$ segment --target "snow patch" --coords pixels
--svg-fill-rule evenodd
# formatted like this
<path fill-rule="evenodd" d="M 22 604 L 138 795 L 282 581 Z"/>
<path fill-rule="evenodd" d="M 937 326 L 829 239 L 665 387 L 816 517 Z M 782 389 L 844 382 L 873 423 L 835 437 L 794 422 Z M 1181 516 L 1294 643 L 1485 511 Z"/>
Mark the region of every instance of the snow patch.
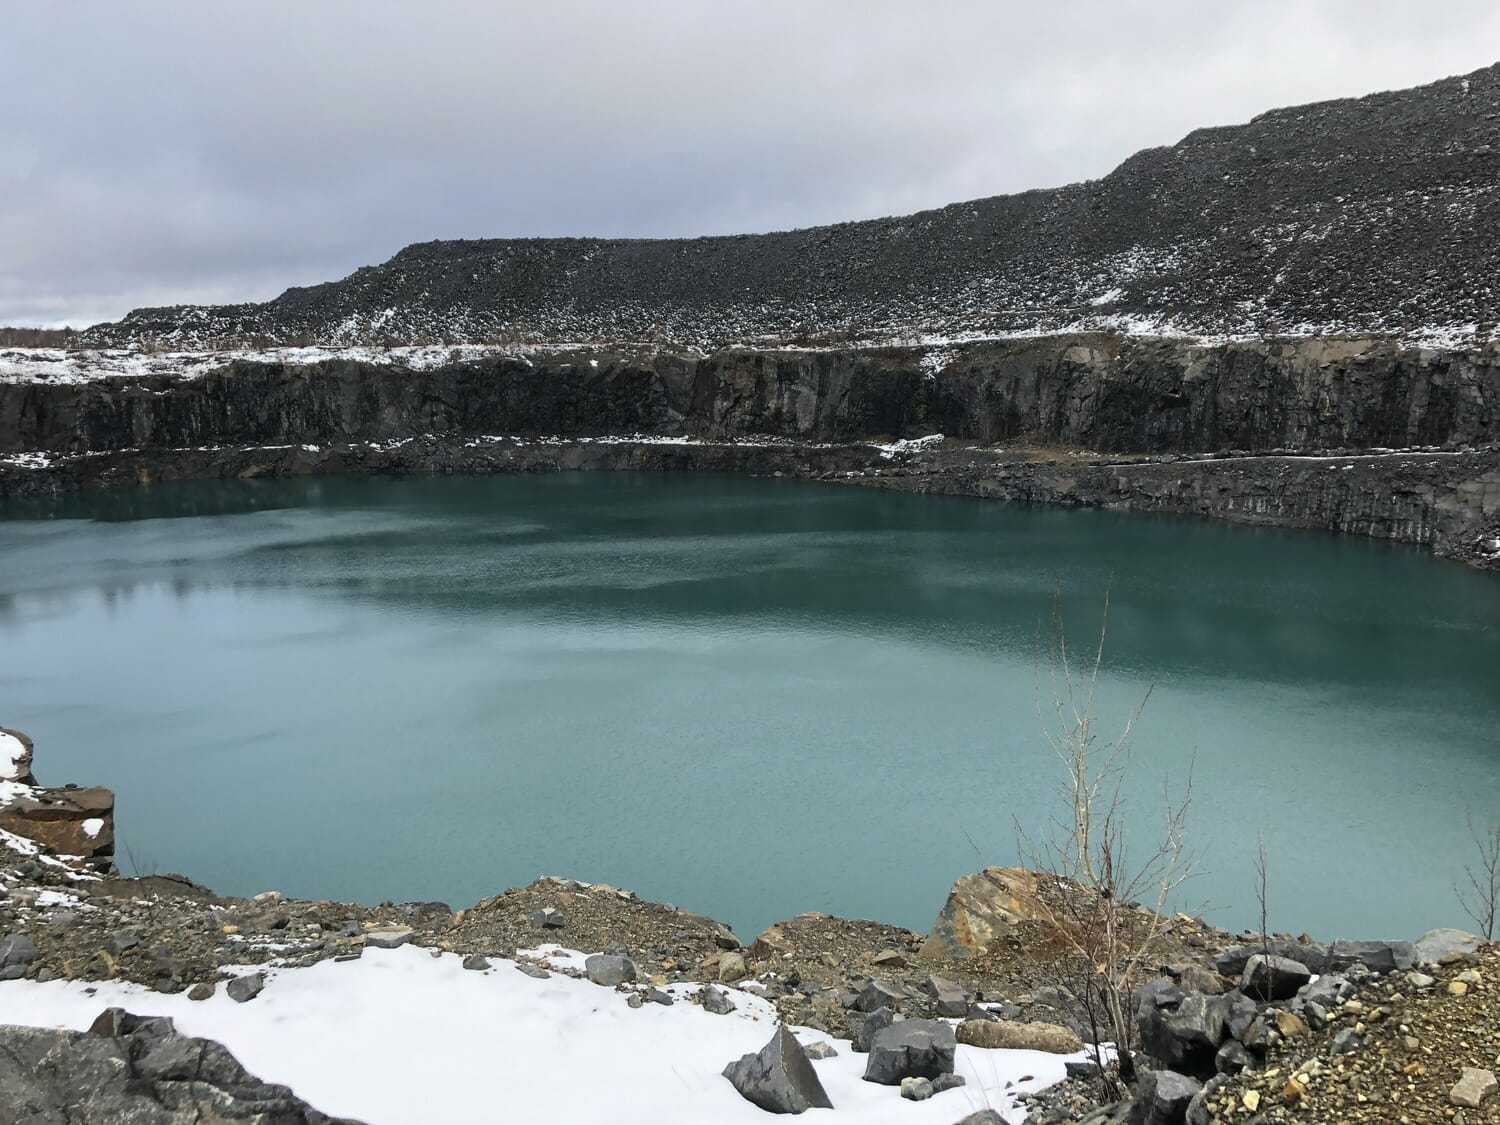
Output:
<path fill-rule="evenodd" d="M 0 982 L 0 1000 L 7 1022 L 31 1026 L 85 1029 L 105 1007 L 120 1005 L 139 1015 L 170 1016 L 183 1033 L 221 1041 L 254 1075 L 286 1085 L 324 1113 L 355 1116 L 373 1125 L 403 1125 L 424 1121 L 609 1121 L 617 1125 L 763 1124 L 766 1114 L 742 1098 L 720 1074 L 726 1064 L 763 1047 L 777 1023 L 772 1005 L 742 992 L 733 994 L 739 1009 L 725 1017 L 708 1014 L 688 999 L 697 986 L 672 987 L 677 1003 L 629 1008 L 624 993 L 560 975 L 537 981 L 500 959 L 484 972 L 462 970 L 459 956 L 407 946 L 393 950 L 367 950 L 360 960 L 267 971 L 267 987 L 254 1001 L 236 1005 L 221 988 L 203 1003 L 125 982 Z M 835 1120 L 870 1125 L 945 1125 L 989 1105 L 1019 1123 L 1025 1115 L 1016 1098 L 1062 1080 L 1067 1056 L 958 1047 L 956 1068 L 969 1084 L 919 1104 L 903 1100 L 897 1089 L 862 1081 L 866 1058 L 835 1040 L 839 1055 L 813 1064 L 834 1105 Z M 802 1043 L 830 1038 L 817 1030 L 793 1028 Z"/>

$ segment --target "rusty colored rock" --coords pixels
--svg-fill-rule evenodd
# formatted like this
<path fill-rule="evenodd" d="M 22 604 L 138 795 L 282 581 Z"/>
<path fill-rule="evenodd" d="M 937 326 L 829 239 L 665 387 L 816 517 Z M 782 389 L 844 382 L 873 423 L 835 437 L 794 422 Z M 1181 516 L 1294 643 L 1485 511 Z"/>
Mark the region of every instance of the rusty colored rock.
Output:
<path fill-rule="evenodd" d="M 985 953 L 995 941 L 1012 934 L 1021 922 L 1044 919 L 1048 916 L 1038 897 L 1039 876 L 1023 869 L 1012 867 L 989 867 L 977 873 L 960 878 L 954 885 L 919 954 L 930 961 L 972 957 Z"/>
<path fill-rule="evenodd" d="M 45 787 L 37 785 L 32 770 L 33 742 L 22 733 L 0 727 L 0 735 L 20 744 L 19 752 L 13 751 L 0 765 L 0 781 L 11 783 L 8 791 L 0 787 L 0 829 L 29 840 L 66 860 L 76 859 L 76 865 L 112 870 L 115 840 L 113 820 L 114 793 L 106 788 Z"/>

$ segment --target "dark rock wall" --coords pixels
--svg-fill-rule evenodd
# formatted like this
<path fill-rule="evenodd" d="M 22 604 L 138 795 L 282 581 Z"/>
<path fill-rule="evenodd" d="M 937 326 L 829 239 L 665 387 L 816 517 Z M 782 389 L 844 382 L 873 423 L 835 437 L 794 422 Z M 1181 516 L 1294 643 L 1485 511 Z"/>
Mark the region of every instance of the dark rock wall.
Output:
<path fill-rule="evenodd" d="M 766 436 L 837 442 L 938 433 L 985 442 L 1022 441 L 1107 452 L 1184 453 L 1208 451 L 1482 445 L 1500 440 L 1500 344 L 1441 350 L 1404 346 L 1388 340 L 1312 339 L 1211 344 L 1093 335 L 982 343 L 939 349 L 727 350 L 702 358 L 665 352 L 619 355 L 560 354 L 466 362 L 424 372 L 342 360 L 301 367 L 243 362 L 198 379 L 106 379 L 86 384 L 0 383 L 0 451 L 67 452 L 395 440 L 423 434 L 597 436 L 611 434 L 685 434 L 712 439 Z"/>

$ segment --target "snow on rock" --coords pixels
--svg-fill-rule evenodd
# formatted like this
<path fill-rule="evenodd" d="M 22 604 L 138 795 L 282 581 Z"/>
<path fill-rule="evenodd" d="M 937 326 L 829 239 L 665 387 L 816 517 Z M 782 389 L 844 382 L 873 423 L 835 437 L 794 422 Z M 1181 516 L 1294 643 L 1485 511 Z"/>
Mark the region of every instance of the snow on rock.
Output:
<path fill-rule="evenodd" d="M 35 787 L 30 782 L 30 752 L 24 742 L 12 734 L 0 729 L 0 806 L 8 804 L 20 797 L 29 796 L 35 792 Z"/>
<path fill-rule="evenodd" d="M 917 453 L 942 443 L 945 439 L 944 434 L 938 433 L 912 439 L 903 439 L 888 443 L 874 446 L 881 451 L 881 458 L 888 460 L 893 459 L 896 455 L 901 454 Z"/>
<path fill-rule="evenodd" d="M 124 982 L 0 982 L 0 1019 L 23 1025 L 86 1029 L 105 1007 L 121 1006 L 135 1014 L 170 1016 L 184 1034 L 218 1040 L 260 1079 L 287 1085 L 322 1112 L 356 1117 L 374 1125 L 407 1125 L 415 1121 L 609 1121 L 616 1125 L 698 1125 L 703 1122 L 765 1122 L 765 1113 L 742 1098 L 722 1075 L 725 1065 L 765 1046 L 776 1026 L 775 1010 L 765 1001 L 743 994 L 730 1015 L 711 1015 L 689 1001 L 697 985 L 670 986 L 677 1003 L 629 1008 L 625 994 L 560 974 L 538 981 L 498 958 L 489 971 L 463 971 L 460 956 L 408 946 L 368 951 L 356 962 L 323 961 L 308 968 L 269 970 L 266 988 L 251 1003 L 235 1004 L 220 987 L 209 1001 L 196 1002 Z M 945 1125 L 990 1105 L 1017 1123 L 1025 1117 L 1014 1098 L 1063 1079 L 1065 1057 L 1026 1051 L 991 1051 L 959 1046 L 955 1066 L 968 1085 L 918 1104 L 902 1099 L 896 1089 L 862 1081 L 866 1058 L 840 1043 L 838 1055 L 813 1064 L 835 1107 L 829 1121 Z M 792 1029 L 804 1044 L 826 1038 L 822 1032 Z"/>

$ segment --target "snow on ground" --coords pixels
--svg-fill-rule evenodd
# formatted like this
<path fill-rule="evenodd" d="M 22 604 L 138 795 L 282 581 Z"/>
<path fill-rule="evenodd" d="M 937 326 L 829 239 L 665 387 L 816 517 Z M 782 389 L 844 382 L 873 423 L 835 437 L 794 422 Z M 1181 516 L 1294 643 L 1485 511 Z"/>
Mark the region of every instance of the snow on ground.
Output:
<path fill-rule="evenodd" d="M 920 452 L 930 447 L 939 445 L 945 440 L 943 434 L 935 433 L 918 438 L 908 439 L 902 439 L 889 443 L 875 445 L 883 459 L 890 460 L 899 454 L 906 454 Z"/>
<path fill-rule="evenodd" d="M 671 986 L 678 1003 L 629 1008 L 624 994 L 559 974 L 537 981 L 501 959 L 483 973 L 461 969 L 459 956 L 407 946 L 392 950 L 367 949 L 357 962 L 324 961 L 308 968 L 271 970 L 265 990 L 249 1003 L 236 1004 L 221 989 L 201 1003 L 122 982 L 0 982 L 0 1022 L 85 1029 L 106 1006 L 122 1006 L 139 1015 L 170 1016 L 182 1032 L 223 1042 L 253 1074 L 288 1086 L 324 1113 L 353 1116 L 374 1125 L 555 1121 L 608 1121 L 615 1125 L 690 1125 L 765 1122 L 771 1118 L 740 1096 L 721 1073 L 726 1064 L 765 1045 L 776 1025 L 770 1004 L 741 992 L 730 992 L 739 1009 L 726 1016 L 711 1015 L 685 999 L 697 986 Z M 862 1081 L 866 1057 L 852 1052 L 847 1042 L 833 1041 L 840 1054 L 813 1064 L 836 1109 L 810 1112 L 810 1119 L 881 1125 L 946 1125 L 989 1105 L 1018 1123 L 1025 1116 L 1012 1097 L 1062 1080 L 1064 1056 L 958 1047 L 957 1068 L 969 1085 L 916 1104 L 901 1098 L 898 1089 Z M 793 1029 L 804 1044 L 827 1038 L 821 1032 Z"/>

